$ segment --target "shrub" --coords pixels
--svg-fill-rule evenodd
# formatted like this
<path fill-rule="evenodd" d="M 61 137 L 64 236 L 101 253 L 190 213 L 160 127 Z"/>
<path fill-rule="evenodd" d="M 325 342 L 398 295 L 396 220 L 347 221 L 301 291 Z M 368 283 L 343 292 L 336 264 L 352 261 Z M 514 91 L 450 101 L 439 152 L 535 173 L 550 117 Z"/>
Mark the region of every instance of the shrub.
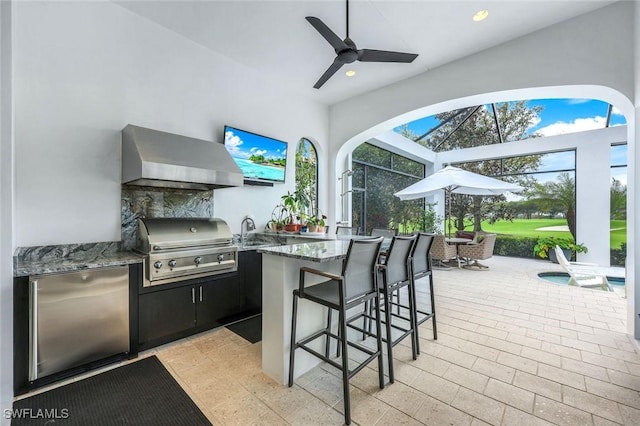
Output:
<path fill-rule="evenodd" d="M 610 254 L 610 262 L 611 266 L 625 266 L 626 254 L 626 243 L 622 243 L 620 248 L 616 249 L 611 249 Z"/>
<path fill-rule="evenodd" d="M 536 256 L 544 259 L 549 257 L 548 252 L 558 245 L 561 249 L 570 250 L 574 253 L 588 252 L 587 247 L 581 244 L 576 243 L 572 240 L 567 238 L 549 237 L 539 237 L 533 249 L 533 251 Z"/>
<path fill-rule="evenodd" d="M 525 237 L 518 237 L 502 235 L 498 235 L 494 247 L 494 254 L 503 256 L 507 256 L 529 258 L 535 258 L 533 252 L 533 248 L 537 242 L 537 238 Z"/>

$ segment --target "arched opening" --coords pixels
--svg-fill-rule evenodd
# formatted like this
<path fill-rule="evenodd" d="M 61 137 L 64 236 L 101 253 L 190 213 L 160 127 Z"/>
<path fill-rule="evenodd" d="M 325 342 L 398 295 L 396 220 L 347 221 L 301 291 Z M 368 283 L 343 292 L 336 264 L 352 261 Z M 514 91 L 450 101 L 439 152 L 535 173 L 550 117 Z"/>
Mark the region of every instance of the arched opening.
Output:
<path fill-rule="evenodd" d="M 629 143 L 629 157 L 625 163 L 629 176 L 626 205 L 633 211 L 635 186 L 632 178 L 635 174 L 634 151 L 633 143 L 635 135 L 634 108 L 628 98 L 616 90 L 601 86 L 556 86 L 495 92 L 455 99 L 423 107 L 397 115 L 345 139 L 344 143 L 337 149 L 335 160 L 337 177 L 351 165 L 352 152 L 360 144 L 372 139 L 391 135 L 392 129 L 417 118 L 475 105 L 523 99 L 550 98 L 590 98 L 605 101 L 622 112 L 628 125 L 617 129 L 603 129 L 608 134 L 606 143 L 602 143 L 593 151 L 578 149 L 576 156 L 576 186 L 577 194 L 576 209 L 582 218 L 578 224 L 578 234 L 588 237 L 589 254 L 583 260 L 609 265 L 610 213 L 609 209 L 612 166 L 621 166 L 610 161 L 615 145 Z M 572 149 L 578 146 L 575 135 L 562 135 L 548 138 L 549 144 L 545 150 L 527 149 L 532 147 L 532 143 L 501 144 L 499 154 L 487 147 L 474 147 L 462 153 L 458 152 L 439 153 L 435 155 L 430 150 L 394 139 L 393 145 L 407 153 L 409 157 L 421 159 L 426 166 L 438 170 L 446 163 L 487 160 L 508 156 L 524 155 L 557 150 L 550 143 L 563 142 L 563 147 Z M 629 301 L 628 325 L 630 330 L 637 329 L 634 325 L 637 310 L 634 290 L 635 266 L 633 262 L 635 255 L 633 223 L 626 228 L 626 256 L 627 294 Z M 607 201 L 596 208 L 589 200 L 593 195 L 593 185 L 597 178 L 600 193 Z M 586 165 L 589 161 L 600 161 L 597 174 Z M 593 215 L 603 218 L 598 226 L 593 225 Z M 342 201 L 336 196 L 334 207 L 337 212 Z M 336 137 L 345 130 L 339 127 L 334 133 Z M 442 197 L 437 196 L 433 199 L 443 205 Z M 349 198 L 345 203 L 350 208 L 353 200 Z M 350 209 L 345 216 L 352 217 Z M 598 242 L 606 241 L 606 247 Z"/>
<path fill-rule="evenodd" d="M 318 210 L 318 155 L 314 144 L 306 138 L 303 138 L 297 143 L 295 157 L 295 174 L 296 192 L 304 194 L 308 202 L 308 210 L 305 214 L 315 214 Z"/>

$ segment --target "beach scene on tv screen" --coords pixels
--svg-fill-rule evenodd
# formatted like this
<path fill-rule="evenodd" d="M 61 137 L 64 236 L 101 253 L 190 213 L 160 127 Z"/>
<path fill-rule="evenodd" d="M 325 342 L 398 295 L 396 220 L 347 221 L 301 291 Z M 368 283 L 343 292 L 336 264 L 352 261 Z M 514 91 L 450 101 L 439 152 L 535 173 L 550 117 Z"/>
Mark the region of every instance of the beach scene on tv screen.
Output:
<path fill-rule="evenodd" d="M 285 177 L 287 143 L 279 141 L 263 136 L 228 127 L 225 132 L 225 146 L 241 170 L 246 178 L 262 179 L 267 180 L 284 181 Z"/>

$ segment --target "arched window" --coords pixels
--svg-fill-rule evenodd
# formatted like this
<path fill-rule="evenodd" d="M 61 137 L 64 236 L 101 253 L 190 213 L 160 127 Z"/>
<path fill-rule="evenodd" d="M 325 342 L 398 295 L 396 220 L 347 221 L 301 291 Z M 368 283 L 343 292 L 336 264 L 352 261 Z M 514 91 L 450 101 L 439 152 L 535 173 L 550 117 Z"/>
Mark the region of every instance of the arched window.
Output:
<path fill-rule="evenodd" d="M 308 195 L 309 203 L 310 213 L 317 211 L 318 205 L 318 186 L 317 188 L 318 178 L 317 152 L 312 142 L 304 138 L 298 142 L 296 149 L 295 167 L 296 191 L 303 192 Z"/>

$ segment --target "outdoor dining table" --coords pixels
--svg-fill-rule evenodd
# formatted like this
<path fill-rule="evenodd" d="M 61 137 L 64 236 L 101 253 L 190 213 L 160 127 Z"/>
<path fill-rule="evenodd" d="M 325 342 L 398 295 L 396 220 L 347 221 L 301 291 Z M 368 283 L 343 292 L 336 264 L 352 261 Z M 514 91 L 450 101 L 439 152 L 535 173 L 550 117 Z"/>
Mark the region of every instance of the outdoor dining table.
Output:
<path fill-rule="evenodd" d="M 461 259 L 459 255 L 458 254 L 458 247 L 461 245 L 465 245 L 473 242 L 473 239 L 457 237 L 445 237 L 445 242 L 449 244 L 455 244 L 456 246 L 456 259 L 458 264 L 458 268 L 462 267 L 461 266 Z"/>

